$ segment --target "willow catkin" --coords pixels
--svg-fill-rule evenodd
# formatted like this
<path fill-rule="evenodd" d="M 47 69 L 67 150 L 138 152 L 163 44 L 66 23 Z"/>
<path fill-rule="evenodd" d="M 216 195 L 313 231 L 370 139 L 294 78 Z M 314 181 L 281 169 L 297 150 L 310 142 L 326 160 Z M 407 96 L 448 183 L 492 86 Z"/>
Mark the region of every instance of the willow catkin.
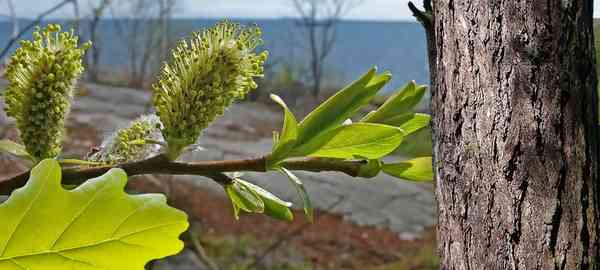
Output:
<path fill-rule="evenodd" d="M 212 27 L 198 33 L 194 33 L 191 39 L 181 41 L 173 52 L 171 61 L 164 64 L 159 81 L 153 85 L 154 93 L 153 101 L 156 111 L 163 125 L 162 133 L 168 145 L 168 156 L 172 159 L 176 159 L 185 147 L 196 142 L 202 131 L 217 117 L 223 114 L 224 110 L 235 101 L 244 98 L 248 92 L 256 88 L 255 78 L 263 76 L 263 65 L 268 55 L 266 51 L 258 54 L 254 51 L 261 42 L 261 30 L 257 27 L 244 27 L 227 21 L 223 21 Z"/>
<path fill-rule="evenodd" d="M 16 124 L 20 132 L 20 136 L 29 154 L 38 160 L 55 157 L 61 152 L 64 135 L 64 121 L 70 107 L 75 81 L 83 71 L 82 60 L 85 51 L 89 46 L 89 42 L 79 47 L 77 37 L 71 32 L 61 32 L 60 25 L 49 25 L 42 30 L 38 27 L 34 32 L 32 41 L 25 40 L 21 42 L 20 46 L 12 56 L 6 70 L 6 74 L 9 84 L 5 92 L 6 114 L 16 119 Z"/>

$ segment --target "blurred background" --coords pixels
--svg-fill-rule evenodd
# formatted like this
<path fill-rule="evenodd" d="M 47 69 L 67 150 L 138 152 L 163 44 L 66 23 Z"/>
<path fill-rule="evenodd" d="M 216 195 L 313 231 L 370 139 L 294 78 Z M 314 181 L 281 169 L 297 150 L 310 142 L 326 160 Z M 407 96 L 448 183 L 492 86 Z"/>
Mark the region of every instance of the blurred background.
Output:
<path fill-rule="evenodd" d="M 204 133 L 198 142 L 204 149 L 184 155 L 185 160 L 217 160 L 256 156 L 270 151 L 272 131 L 281 129 L 282 113 L 269 99 L 269 93 L 279 94 L 299 117 L 373 66 L 393 72 L 393 80 L 373 103 L 375 107 L 396 89 L 412 79 L 421 84 L 429 84 L 425 34 L 422 27 L 412 16 L 405 0 L 268 0 L 258 1 L 236 0 L 0 0 L 0 93 L 8 83 L 1 78 L 2 70 L 21 39 L 29 39 L 35 26 L 56 23 L 79 34 L 82 41 L 92 40 L 93 44 L 85 58 L 86 71 L 78 87 L 68 125 L 65 156 L 82 158 L 114 131 L 140 115 L 152 112 L 150 89 L 163 61 L 169 60 L 170 50 L 179 39 L 225 18 L 247 25 L 256 24 L 262 28 L 264 43 L 260 49 L 269 51 L 270 55 L 258 89 L 245 100 L 234 105 Z M 435 203 L 432 184 L 406 182 L 383 176 L 372 179 L 356 179 L 333 173 L 299 173 L 318 211 L 314 223 L 306 223 L 301 210 L 295 212 L 296 220 L 290 223 L 273 220 L 261 215 L 243 215 L 238 222 L 233 218 L 232 208 L 221 187 L 201 177 L 180 177 L 148 176 L 131 178 L 128 188 L 133 192 L 159 192 L 167 194 L 170 204 L 186 211 L 192 224 L 190 232 L 185 234 L 186 248 L 180 255 L 152 263 L 146 268 L 155 270 L 220 269 L 364 269 L 368 270 L 437 269 L 435 250 Z M 245 178 L 300 206 L 295 191 L 283 177 L 273 174 L 246 174 Z M 425 129 L 413 135 L 397 150 L 393 159 L 432 155 L 430 130 Z M 27 169 L 26 165 L 5 156 L 0 156 L 0 177 L 7 177 Z M 14 123 L 0 110 L 0 138 L 19 139 Z M 426 97 L 417 110 L 428 112 Z"/>

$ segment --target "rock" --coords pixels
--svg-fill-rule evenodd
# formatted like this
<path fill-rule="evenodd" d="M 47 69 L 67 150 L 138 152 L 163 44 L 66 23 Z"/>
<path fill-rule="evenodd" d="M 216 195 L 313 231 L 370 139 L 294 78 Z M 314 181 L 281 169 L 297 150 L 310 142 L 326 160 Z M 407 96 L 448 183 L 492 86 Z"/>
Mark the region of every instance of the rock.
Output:
<path fill-rule="evenodd" d="M 167 257 L 166 259 L 159 260 L 155 262 L 152 268 L 154 270 L 209 270 L 198 258 L 194 252 L 186 248 L 185 250 L 174 256 Z"/>

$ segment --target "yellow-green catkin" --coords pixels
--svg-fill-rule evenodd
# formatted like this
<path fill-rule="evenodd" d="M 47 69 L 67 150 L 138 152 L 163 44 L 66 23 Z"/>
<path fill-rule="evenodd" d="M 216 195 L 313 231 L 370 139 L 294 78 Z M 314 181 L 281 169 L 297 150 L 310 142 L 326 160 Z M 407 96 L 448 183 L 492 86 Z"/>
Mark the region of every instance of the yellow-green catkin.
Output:
<path fill-rule="evenodd" d="M 202 131 L 234 101 L 244 98 L 248 92 L 256 88 L 255 78 L 263 76 L 263 65 L 267 58 L 267 52 L 255 53 L 256 47 L 262 43 L 261 36 L 261 30 L 257 27 L 244 27 L 228 21 L 223 21 L 210 28 L 194 34 L 190 40 L 182 40 L 173 51 L 171 61 L 164 64 L 159 81 L 153 85 L 154 93 L 153 101 L 157 114 L 164 126 L 162 132 L 168 146 L 168 156 L 172 159 L 176 159 L 181 153 L 185 147 L 196 142 Z"/>
<path fill-rule="evenodd" d="M 153 155 L 159 154 L 161 150 L 160 144 L 163 140 L 162 136 L 160 132 L 161 127 L 160 120 L 154 115 L 145 115 L 133 121 L 125 128 L 119 130 L 105 140 L 101 146 L 100 151 L 87 158 L 91 161 L 112 164 L 137 161 L 145 159 Z"/>
<path fill-rule="evenodd" d="M 60 25 L 49 25 L 42 30 L 38 27 L 33 34 L 33 41 L 25 40 L 12 56 L 6 70 L 6 74 L 9 84 L 5 92 L 5 110 L 8 116 L 14 117 L 22 140 L 29 154 L 38 160 L 56 157 L 61 151 L 64 134 L 64 119 L 70 108 L 74 85 L 76 80 L 83 70 L 82 57 L 89 43 L 79 47 L 77 37 L 72 32 L 61 32 Z"/>

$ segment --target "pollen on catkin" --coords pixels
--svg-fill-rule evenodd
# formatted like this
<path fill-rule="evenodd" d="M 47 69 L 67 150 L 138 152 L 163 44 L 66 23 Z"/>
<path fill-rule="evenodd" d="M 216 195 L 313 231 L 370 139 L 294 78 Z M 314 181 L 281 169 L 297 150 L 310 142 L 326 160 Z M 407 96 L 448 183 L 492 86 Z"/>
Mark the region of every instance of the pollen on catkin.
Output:
<path fill-rule="evenodd" d="M 261 30 L 257 27 L 244 27 L 228 21 L 222 21 L 214 26 L 194 34 L 190 40 L 182 40 L 173 51 L 171 61 L 164 64 L 159 81 L 153 85 L 154 94 L 153 101 L 157 114 L 164 126 L 162 133 L 168 145 L 167 155 L 172 159 L 176 159 L 186 146 L 195 143 L 203 130 L 230 105 L 235 101 L 244 98 L 248 92 L 256 88 L 255 78 L 263 76 L 263 65 L 267 58 L 268 53 L 264 51 L 258 54 L 254 51 L 262 43 L 261 36 Z"/>
<path fill-rule="evenodd" d="M 72 32 L 61 32 L 60 26 L 51 24 L 42 30 L 38 27 L 33 33 L 33 41 L 24 40 L 12 56 L 6 70 L 6 77 L 9 83 L 4 95 L 6 105 L 5 110 L 7 115 L 16 119 L 16 124 L 20 132 L 20 137 L 30 155 L 39 160 L 47 158 L 53 158 L 60 154 L 64 137 L 64 119 L 70 108 L 74 85 L 76 80 L 83 70 L 82 57 L 90 43 L 86 43 L 79 48 L 78 39 Z"/>
<path fill-rule="evenodd" d="M 160 132 L 161 126 L 160 120 L 154 115 L 145 115 L 133 121 L 126 127 L 117 131 L 106 139 L 102 144 L 99 151 L 88 158 L 89 161 L 99 162 L 109 164 L 114 164 L 137 161 L 145 159 L 160 153 L 162 149 L 158 143 L 162 143 L 163 139 Z"/>

